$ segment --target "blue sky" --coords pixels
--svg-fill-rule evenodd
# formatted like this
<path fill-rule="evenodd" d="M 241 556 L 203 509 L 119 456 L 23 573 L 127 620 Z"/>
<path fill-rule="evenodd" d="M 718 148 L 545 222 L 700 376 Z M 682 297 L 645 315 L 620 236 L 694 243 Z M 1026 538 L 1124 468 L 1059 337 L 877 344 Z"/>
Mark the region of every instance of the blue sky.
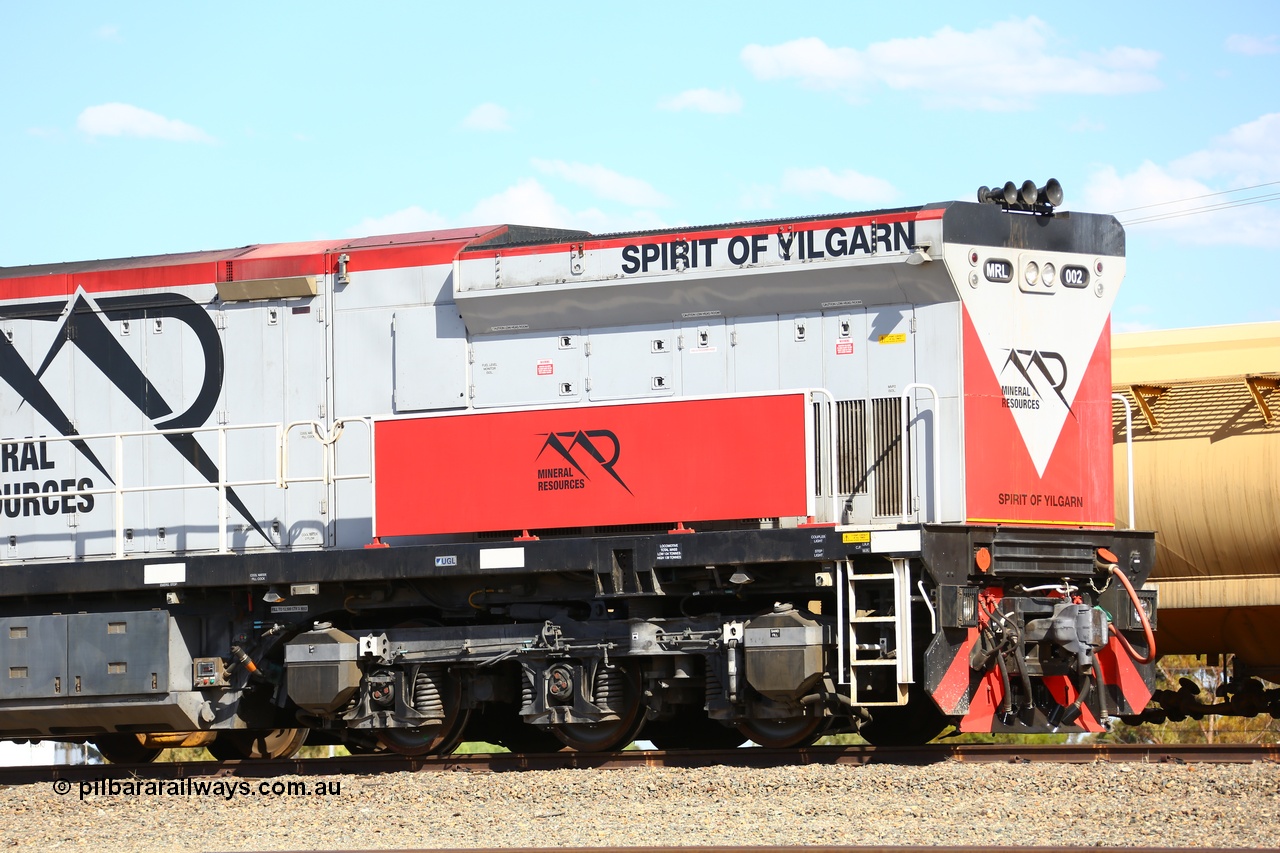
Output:
<path fill-rule="evenodd" d="M 477 4 L 382 3 L 44 4 L 0 0 L 5 49 L 0 55 L 0 265 L 9 266 L 507 222 L 609 231 L 904 206 L 972 196 L 980 184 L 1058 177 L 1069 209 L 1115 212 L 1129 224 L 1129 273 L 1114 313 L 1119 331 L 1280 319 L 1280 289 L 1271 270 L 1280 242 L 1280 8 L 1275 2 L 1126 4 L 929 3 Z"/>

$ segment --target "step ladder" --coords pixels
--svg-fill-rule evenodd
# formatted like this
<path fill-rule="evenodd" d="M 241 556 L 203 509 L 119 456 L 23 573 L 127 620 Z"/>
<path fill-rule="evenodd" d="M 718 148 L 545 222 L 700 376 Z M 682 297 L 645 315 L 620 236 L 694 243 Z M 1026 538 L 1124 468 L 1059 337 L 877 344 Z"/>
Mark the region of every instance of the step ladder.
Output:
<path fill-rule="evenodd" d="M 908 686 L 914 681 L 911 617 L 911 595 L 909 577 L 909 561 L 905 558 L 890 558 L 890 571 L 878 573 L 857 572 L 852 558 L 836 564 L 838 685 L 849 687 L 848 696 L 854 706 L 905 705 L 908 697 Z M 896 694 L 893 700 L 875 699 L 860 695 L 858 676 L 873 667 L 895 667 Z M 882 650 L 880 644 L 858 644 L 857 627 L 870 624 L 892 624 L 896 657 L 860 658 L 857 653 Z M 859 606 L 860 601 L 865 601 L 867 584 L 891 582 L 893 594 L 893 615 L 857 615 L 868 608 Z"/>

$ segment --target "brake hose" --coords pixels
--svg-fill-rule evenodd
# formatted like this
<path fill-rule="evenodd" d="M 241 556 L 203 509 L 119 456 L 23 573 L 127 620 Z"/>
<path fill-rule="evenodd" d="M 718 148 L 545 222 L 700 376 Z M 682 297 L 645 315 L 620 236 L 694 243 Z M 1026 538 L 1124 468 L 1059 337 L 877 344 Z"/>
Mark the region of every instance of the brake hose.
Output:
<path fill-rule="evenodd" d="M 1148 649 L 1146 656 L 1140 656 L 1124 636 L 1119 631 L 1115 631 L 1114 635 L 1129 655 L 1133 658 L 1136 663 L 1143 664 L 1152 663 L 1156 657 L 1156 647 L 1154 635 L 1145 611 L 1131 583 L 1124 573 L 1115 563 L 1107 564 L 1107 569 L 1119 580 L 1126 590 L 1143 627 Z"/>

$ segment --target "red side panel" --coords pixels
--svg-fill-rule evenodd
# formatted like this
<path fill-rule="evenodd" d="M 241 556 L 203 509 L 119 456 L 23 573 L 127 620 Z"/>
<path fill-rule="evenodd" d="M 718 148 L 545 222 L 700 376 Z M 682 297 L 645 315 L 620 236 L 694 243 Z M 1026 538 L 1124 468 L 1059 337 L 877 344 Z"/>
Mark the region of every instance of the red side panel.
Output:
<path fill-rule="evenodd" d="M 1147 705 L 1153 694 L 1153 690 L 1138 667 L 1120 645 L 1113 635 L 1107 645 L 1098 651 L 1095 656 L 1101 682 L 1105 685 L 1114 686 L 1124 705 L 1118 709 L 1119 713 L 1140 713 Z"/>
<path fill-rule="evenodd" d="M 1015 523 L 1105 527 L 1113 524 L 1114 509 L 1112 455 L 1109 323 L 1105 326 L 1088 360 L 1075 397 L 1065 402 L 1057 397 L 1045 377 L 1029 368 L 1028 373 L 1039 382 L 1041 395 L 1011 396 L 1004 391 L 1024 385 L 1014 365 L 1007 365 L 1001 377 L 997 377 L 967 310 L 964 314 L 964 344 L 966 495 L 968 521 L 975 523 Z M 1012 406 L 1063 407 L 1065 417 L 1041 476 L 1027 447 L 1030 442 L 1051 440 L 1055 424 L 1030 421 L 1019 429 Z M 1046 356 L 1041 362 L 1051 371 L 1071 367 Z M 1021 358 L 1028 363 L 1037 353 L 1021 351 Z M 1040 435 L 1026 435 L 1038 429 L 1046 432 Z"/>
<path fill-rule="evenodd" d="M 1065 675 L 1043 676 L 1042 681 L 1055 701 L 1063 707 L 1067 707 L 1074 703 L 1079 695 L 1070 678 Z M 1080 716 L 1071 724 L 1087 732 L 1101 732 L 1106 730 L 1098 721 L 1087 704 L 1081 704 Z"/>
<path fill-rule="evenodd" d="M 786 395 L 461 415 L 379 421 L 376 425 L 376 535 L 380 537 L 428 534 L 807 515 L 808 502 L 805 395 Z"/>
<path fill-rule="evenodd" d="M 494 230 L 489 228 L 429 232 L 355 241 L 315 241 L 304 243 L 272 244 L 207 254 L 207 260 L 193 261 L 158 257 L 101 262 L 101 269 L 93 269 L 91 264 L 76 264 L 83 268 L 73 273 L 54 272 L 31 276 L 2 278 L 2 297 L 9 300 L 71 295 L 79 287 L 92 294 L 202 285 L 231 280 L 244 280 L 336 273 L 338 254 L 349 255 L 348 272 L 449 264 L 470 240 Z"/>

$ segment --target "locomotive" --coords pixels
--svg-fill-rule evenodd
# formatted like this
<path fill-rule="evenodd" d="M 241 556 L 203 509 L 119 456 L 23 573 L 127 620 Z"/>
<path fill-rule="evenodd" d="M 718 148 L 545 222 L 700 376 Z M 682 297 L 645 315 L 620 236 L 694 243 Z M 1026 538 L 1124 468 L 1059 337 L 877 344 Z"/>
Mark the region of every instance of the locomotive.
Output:
<path fill-rule="evenodd" d="M 219 758 L 284 757 L 305 741 L 411 754 L 446 753 L 465 737 L 523 750 L 619 748 L 640 736 L 662 748 L 807 745 L 825 733 L 858 732 L 874 744 L 922 743 L 944 732 L 1096 731 L 1147 706 L 1154 683 L 1153 535 L 1114 525 L 1109 312 L 1125 273 L 1124 230 L 1113 217 L 1060 210 L 1061 188 L 1054 182 L 981 189 L 978 201 L 622 234 L 501 226 L 0 269 L 0 739 L 91 741 L 112 761 L 147 761 L 169 746 L 206 746 Z"/>

